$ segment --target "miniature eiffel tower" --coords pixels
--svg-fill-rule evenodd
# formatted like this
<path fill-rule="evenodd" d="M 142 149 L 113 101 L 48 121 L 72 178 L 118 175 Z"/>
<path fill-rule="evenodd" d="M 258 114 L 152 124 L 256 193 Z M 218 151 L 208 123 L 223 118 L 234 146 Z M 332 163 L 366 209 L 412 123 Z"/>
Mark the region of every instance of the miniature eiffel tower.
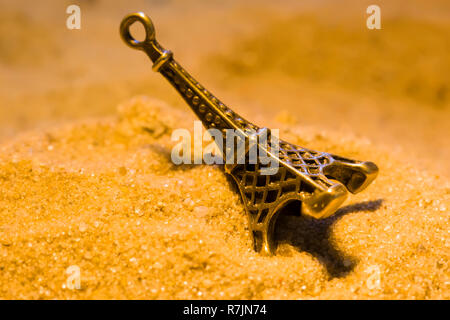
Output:
<path fill-rule="evenodd" d="M 347 190 L 352 193 L 357 193 L 365 189 L 377 176 L 378 168 L 374 163 L 348 159 L 328 153 L 315 151 L 280 140 L 277 155 L 270 152 L 273 146 L 268 146 L 268 153 L 279 165 L 277 173 L 273 175 L 265 175 L 261 172 L 267 165 L 257 162 L 253 164 L 249 163 L 247 155 L 243 164 L 225 164 L 225 170 L 235 181 L 240 191 L 249 220 L 255 250 L 269 255 L 275 252 L 274 228 L 277 218 L 282 209 L 293 203 L 300 204 L 300 213 L 319 219 L 326 218 L 333 214 L 345 200 L 347 196 Z M 161 73 L 179 93 L 202 122 L 206 129 L 218 129 L 226 135 L 226 130 L 232 129 L 240 132 L 247 142 L 246 150 L 248 154 L 248 141 L 253 141 L 261 135 L 271 133 L 267 128 L 260 128 L 241 117 L 216 98 L 181 67 L 173 58 L 172 52 L 163 48 L 156 40 L 154 27 L 150 18 L 143 13 L 133 13 L 124 18 L 120 27 L 120 34 L 126 44 L 133 48 L 145 51 L 153 63 L 153 70 Z M 146 39 L 138 42 L 130 34 L 129 27 L 137 21 L 143 24 L 146 32 Z"/>

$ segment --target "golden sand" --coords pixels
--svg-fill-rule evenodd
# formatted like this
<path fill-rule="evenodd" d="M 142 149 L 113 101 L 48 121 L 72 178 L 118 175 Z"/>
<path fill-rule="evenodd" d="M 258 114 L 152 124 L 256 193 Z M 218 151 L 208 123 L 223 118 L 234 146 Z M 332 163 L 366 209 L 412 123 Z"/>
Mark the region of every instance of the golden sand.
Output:
<path fill-rule="evenodd" d="M 188 128 L 193 116 L 144 97 L 138 97 L 121 105 L 116 118 L 85 122 L 35 133 L 28 133 L 1 147 L 0 178 L 0 297 L 5 298 L 130 298 L 171 299 L 190 298 L 222 299 L 399 298 L 450 298 L 449 235 L 449 187 L 443 179 L 411 167 L 379 150 L 367 141 L 285 124 L 280 135 L 295 143 L 352 157 L 372 160 L 381 166 L 379 178 L 363 193 L 354 197 L 332 218 L 316 221 L 301 217 L 281 217 L 277 226 L 278 249 L 275 257 L 264 257 L 252 251 L 246 217 L 238 194 L 219 166 L 173 165 L 170 159 L 171 148 L 176 143 L 170 140 L 170 130 L 183 125 Z M 69 289 L 66 270 L 71 266 L 79 266 L 81 276 L 81 290 Z"/>

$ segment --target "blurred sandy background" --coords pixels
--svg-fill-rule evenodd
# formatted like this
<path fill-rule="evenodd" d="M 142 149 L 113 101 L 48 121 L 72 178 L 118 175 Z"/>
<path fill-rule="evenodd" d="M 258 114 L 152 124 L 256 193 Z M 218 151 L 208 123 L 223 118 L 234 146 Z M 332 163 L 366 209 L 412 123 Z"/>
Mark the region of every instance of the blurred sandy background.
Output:
<path fill-rule="evenodd" d="M 82 9 L 82 30 L 67 30 L 65 10 L 70 1 L 43 1 L 38 5 L 25 1 L 2 1 L 0 33 L 1 138 L 9 137 L 22 130 L 74 119 L 112 114 L 117 103 L 135 94 L 148 94 L 185 109 L 184 104 L 160 77 L 152 72 L 146 56 L 128 49 L 121 41 L 117 29 L 124 14 L 138 10 L 147 12 L 155 22 L 159 41 L 175 53 L 178 60 L 213 91 L 230 105 L 250 117 L 256 112 L 270 116 L 284 110 L 296 117 L 301 124 L 348 131 L 366 137 L 393 150 L 403 149 L 408 155 L 407 162 L 417 162 L 436 171 L 449 172 L 449 145 L 447 141 L 449 130 L 450 78 L 449 5 L 447 1 L 378 1 L 382 9 L 382 31 L 367 30 L 365 9 L 371 1 L 283 1 L 279 3 L 268 1 L 128 1 L 120 4 L 94 0 L 79 2 Z"/>
<path fill-rule="evenodd" d="M 181 0 L 126 1 L 0 1 L 0 140 L 3 143 L 0 245 L 2 288 L 0 290 L 4 298 L 84 297 L 84 298 L 449 298 L 448 257 L 448 177 L 450 173 L 448 140 L 450 125 L 450 3 L 447 1 L 181 1 Z M 143 53 L 128 48 L 121 40 L 117 28 L 126 13 L 144 10 L 152 18 L 160 44 L 174 52 L 176 59 L 200 81 L 233 109 L 258 124 L 286 127 L 285 134 L 314 149 L 326 150 L 376 162 L 381 168 L 379 180 L 340 214 L 345 215 L 341 228 L 330 232 L 330 226 L 336 220 L 315 224 L 301 221 L 298 230 L 315 230 L 294 253 L 285 248 L 271 261 L 247 251 L 245 220 L 238 200 L 217 168 L 169 171 L 170 165 L 153 163 L 156 175 L 148 181 L 160 181 L 165 176 L 191 181 L 192 196 L 165 200 L 181 204 L 185 220 L 195 211 L 219 210 L 228 204 L 231 216 L 214 223 L 235 226 L 241 235 L 225 245 L 211 277 L 200 271 L 192 276 L 184 269 L 162 274 L 171 264 L 213 259 L 205 252 L 186 253 L 197 232 L 204 232 L 215 239 L 209 246 L 222 246 L 223 232 L 202 225 L 208 213 L 196 215 L 198 228 L 186 244 L 176 242 L 178 254 L 172 260 L 159 256 L 157 272 L 137 267 L 135 253 L 127 257 L 128 264 L 111 267 L 113 256 L 123 254 L 123 248 L 98 262 L 91 262 L 98 250 L 110 253 L 108 243 L 115 242 L 93 227 L 81 253 L 63 225 L 56 226 L 55 221 L 73 222 L 79 234 L 100 220 L 120 237 L 128 237 L 127 247 L 151 251 L 149 244 L 122 233 L 124 224 L 137 222 L 129 214 L 96 220 L 79 212 L 108 212 L 107 204 L 115 199 L 103 194 L 95 199 L 79 198 L 79 195 L 99 192 L 105 180 L 79 182 L 76 170 L 92 170 L 92 174 L 101 176 L 106 167 L 113 167 L 110 188 L 146 165 L 137 146 L 142 139 L 129 133 L 138 121 L 147 122 L 138 111 L 158 102 L 130 102 L 130 98 L 142 94 L 170 104 L 166 117 L 190 110 L 165 80 L 151 70 L 151 63 Z M 380 265 L 386 279 L 404 278 L 400 289 L 387 286 L 374 293 L 362 288 L 365 271 L 374 264 L 369 255 L 380 257 L 375 265 Z M 201 209 L 189 208 L 191 200 L 208 197 L 195 188 L 195 179 L 203 173 L 214 177 L 211 187 L 226 198 L 222 206 L 205 202 Z M 63 289 L 65 267 L 73 263 L 90 270 L 90 285 L 79 293 Z M 359 258 L 346 259 L 332 249 L 330 253 L 308 243 L 318 237 L 333 236 L 343 251 Z M 375 3 L 381 7 L 382 30 L 367 30 L 365 12 L 368 5 Z M 65 7 L 76 2 L 81 8 L 81 30 L 67 30 Z M 116 109 L 120 103 L 130 106 L 119 112 L 119 122 L 105 126 L 112 129 L 110 142 L 106 134 L 109 130 L 90 123 L 118 116 Z M 42 268 L 54 257 L 48 256 L 31 264 L 41 250 L 61 255 L 52 272 Z M 168 230 L 158 229 L 161 234 L 141 236 L 151 238 L 154 248 L 170 248 L 162 242 Z M 344 236 L 350 230 L 366 229 L 372 247 L 362 240 Z M 134 212 L 139 200 L 129 193 L 121 195 L 128 203 L 121 206 Z M 156 196 L 150 203 L 159 207 L 158 188 L 135 192 L 145 198 L 147 193 Z M 263 271 L 262 280 L 248 277 L 263 270 L 287 270 L 275 280 L 269 271 Z M 102 141 L 100 153 L 85 151 L 91 139 Z M 418 238 L 403 243 L 397 235 L 414 234 Z M 382 241 L 388 248 L 393 242 L 399 242 L 385 255 L 380 251 Z M 31 224 L 38 223 L 39 236 L 27 233 Z M 398 229 L 382 224 L 395 217 Z M 63 168 L 64 175 L 53 177 L 55 168 Z M 180 284 L 192 279 L 196 289 Z M 145 221 L 157 229 L 159 219 Z M 171 144 L 149 137 L 153 144 Z M 172 229 L 185 230 L 185 225 L 173 224 Z M 70 191 L 74 199 L 60 202 Z M 103 250 L 90 245 L 101 240 Z M 248 271 L 235 275 L 239 265 Z M 74 183 L 73 189 L 62 191 L 61 188 Z M 148 279 L 136 287 L 137 278 Z M 141 265 L 152 265 L 150 256 Z M 178 279 L 178 284 L 170 284 L 170 277 Z M 126 144 L 127 153 L 116 145 Z M 59 153 L 48 153 L 60 145 Z M 50 283 L 38 278 L 58 279 Z M 153 258 L 163 251 L 154 249 Z M 110 281 L 108 290 L 101 284 Z"/>

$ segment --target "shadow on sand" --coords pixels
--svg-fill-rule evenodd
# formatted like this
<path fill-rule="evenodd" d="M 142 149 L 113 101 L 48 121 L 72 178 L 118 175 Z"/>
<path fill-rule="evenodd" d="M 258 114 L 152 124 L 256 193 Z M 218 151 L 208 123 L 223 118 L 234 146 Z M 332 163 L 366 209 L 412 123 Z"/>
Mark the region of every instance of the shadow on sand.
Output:
<path fill-rule="evenodd" d="M 278 218 L 275 233 L 275 238 L 279 244 L 284 243 L 290 244 L 300 251 L 308 252 L 318 259 L 326 268 L 329 274 L 330 278 L 343 277 L 354 269 L 356 262 L 354 258 L 345 255 L 337 249 L 336 245 L 331 238 L 331 232 L 333 224 L 341 217 L 347 214 L 364 211 L 368 211 L 373 212 L 380 208 L 383 201 L 382 199 L 357 203 L 343 207 L 337 211 L 335 215 L 322 220 L 318 220 L 304 216 L 294 216 L 289 212 L 282 212 Z"/>

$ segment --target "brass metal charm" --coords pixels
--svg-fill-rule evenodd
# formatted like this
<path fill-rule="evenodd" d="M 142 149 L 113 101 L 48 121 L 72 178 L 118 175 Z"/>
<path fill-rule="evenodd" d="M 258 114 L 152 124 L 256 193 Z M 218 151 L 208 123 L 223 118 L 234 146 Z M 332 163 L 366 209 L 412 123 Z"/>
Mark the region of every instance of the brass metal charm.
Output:
<path fill-rule="evenodd" d="M 365 189 L 377 176 L 378 168 L 374 163 L 367 161 L 358 161 L 327 153 L 308 149 L 280 140 L 278 157 L 271 153 L 269 144 L 269 155 L 279 163 L 279 169 L 275 175 L 264 175 L 260 172 L 266 165 L 259 162 L 250 165 L 247 160 L 244 164 L 225 165 L 226 172 L 232 176 L 239 188 L 249 220 L 249 226 L 253 237 L 255 250 L 268 254 L 273 254 L 276 247 L 273 234 L 276 221 L 280 211 L 287 205 L 297 201 L 300 205 L 300 213 L 319 219 L 328 217 L 333 214 L 345 200 L 348 192 L 357 193 Z M 121 37 L 130 47 L 144 51 L 153 62 L 153 70 L 161 73 L 173 86 L 188 104 L 207 129 L 213 128 L 223 131 L 233 129 L 241 133 L 248 140 L 256 138 L 248 132 L 271 133 L 267 128 L 260 128 L 241 117 L 216 98 L 181 67 L 173 58 L 172 52 L 163 48 L 156 40 L 154 27 L 150 18 L 143 13 L 132 13 L 124 18 L 120 27 Z M 130 34 L 129 27 L 136 22 L 142 23 L 146 31 L 146 38 L 142 41 L 135 40 Z"/>

